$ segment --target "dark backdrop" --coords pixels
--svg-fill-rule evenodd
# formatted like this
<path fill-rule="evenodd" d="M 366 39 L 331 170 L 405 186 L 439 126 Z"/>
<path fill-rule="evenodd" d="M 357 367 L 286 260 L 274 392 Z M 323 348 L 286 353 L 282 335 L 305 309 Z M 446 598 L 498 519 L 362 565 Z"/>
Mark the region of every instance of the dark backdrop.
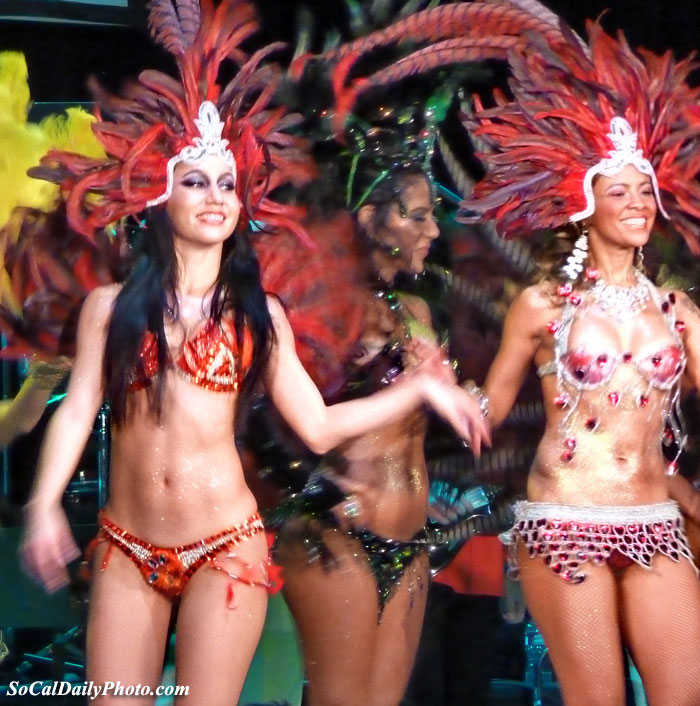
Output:
<path fill-rule="evenodd" d="M 124 77 L 136 75 L 141 68 L 168 68 L 171 60 L 152 45 L 147 36 L 145 24 L 145 0 L 132 0 L 134 21 L 130 27 L 60 24 L 0 20 L 0 49 L 16 49 L 24 51 L 28 60 L 31 92 L 35 101 L 82 101 L 88 98 L 84 83 L 88 75 L 95 74 L 106 84 L 116 87 Z M 567 20 L 577 31 L 583 31 L 585 17 L 596 17 L 607 8 L 604 24 L 609 31 L 623 27 L 632 46 L 642 45 L 659 52 L 671 47 L 678 57 L 700 47 L 700 2 L 696 0 L 677 0 L 671 3 L 653 0 L 548 0 L 547 5 Z M 348 18 L 344 3 L 340 0 L 256 0 L 264 25 L 260 41 L 276 39 L 294 40 L 298 7 L 304 5 L 314 13 L 317 27 L 316 40 L 328 28 L 335 27 L 347 35 Z"/>

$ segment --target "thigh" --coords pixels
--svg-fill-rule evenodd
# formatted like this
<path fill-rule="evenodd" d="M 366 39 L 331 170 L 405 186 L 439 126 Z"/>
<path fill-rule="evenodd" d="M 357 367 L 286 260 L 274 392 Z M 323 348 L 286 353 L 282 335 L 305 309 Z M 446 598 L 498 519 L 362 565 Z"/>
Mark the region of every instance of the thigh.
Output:
<path fill-rule="evenodd" d="M 334 558 L 325 567 L 320 558 L 309 562 L 309 553 L 301 540 L 283 538 L 277 556 L 284 569 L 284 594 L 299 631 L 307 679 L 307 690 L 305 703 L 309 706 L 365 706 L 372 703 L 369 687 L 378 631 L 378 602 L 375 582 L 369 570 L 361 543 L 333 530 L 323 532 L 324 542 Z"/>
<path fill-rule="evenodd" d="M 545 641 L 567 706 L 622 706 L 624 702 L 624 682 L 623 657 L 617 607 L 617 588 L 614 575 L 607 565 L 598 566 L 591 563 L 582 565 L 587 577 L 583 582 L 573 585 L 566 582 L 545 565 L 541 558 L 530 559 L 521 544 L 518 559 L 524 596 L 529 610 Z"/>
<path fill-rule="evenodd" d="M 694 568 L 685 558 L 677 563 L 662 554 L 654 558 L 651 570 L 635 565 L 625 569 L 620 578 L 621 592 L 620 609 L 624 634 L 636 666 L 641 675 L 650 706 L 697 706 L 700 702 L 700 585 Z"/>
<path fill-rule="evenodd" d="M 96 683 L 120 682 L 124 687 L 142 685 L 155 690 L 160 683 L 168 628 L 172 607 L 171 602 L 148 585 L 137 567 L 119 548 L 112 546 L 107 565 L 103 571 L 99 570 L 104 556 L 110 545 L 101 544 L 95 552 L 94 569 L 90 598 L 87 631 L 87 679 Z M 97 700 L 98 704 L 121 703 L 136 706 L 153 703 L 154 698 L 133 696 L 121 698 L 111 692 Z"/>
<path fill-rule="evenodd" d="M 371 703 L 377 706 L 396 706 L 401 700 L 406 690 L 417 652 L 426 605 L 429 576 L 429 570 L 427 553 L 416 557 L 398 581 L 391 598 L 385 607 L 377 630 L 376 643 L 369 689 L 372 696 Z"/>
<path fill-rule="evenodd" d="M 205 563 L 193 575 L 182 594 L 176 628 L 176 685 L 189 687 L 188 696 L 181 700 L 189 706 L 231 706 L 236 704 L 263 627 L 267 603 L 267 592 L 264 587 L 247 585 L 231 578 L 225 573 Z M 234 547 L 235 559 L 227 558 L 228 551 L 220 553 L 217 560 L 223 568 L 240 575 L 243 564 L 251 567 L 254 575 L 260 579 L 260 568 L 267 556 L 267 544 L 264 534 L 257 534 Z"/>

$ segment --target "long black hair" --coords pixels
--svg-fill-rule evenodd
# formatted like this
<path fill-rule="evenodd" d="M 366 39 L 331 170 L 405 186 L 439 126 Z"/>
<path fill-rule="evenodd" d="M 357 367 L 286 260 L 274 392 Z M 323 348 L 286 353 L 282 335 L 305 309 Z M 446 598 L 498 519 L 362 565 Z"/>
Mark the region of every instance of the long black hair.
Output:
<path fill-rule="evenodd" d="M 148 330 L 155 335 L 157 343 L 158 369 L 164 371 L 168 363 L 168 349 L 165 331 L 165 312 L 177 320 L 177 270 L 171 222 L 164 207 L 150 209 L 146 218 L 147 227 L 136 246 L 138 253 L 131 271 L 115 301 L 107 335 L 104 364 L 106 392 L 114 422 L 123 425 L 127 415 L 128 388 L 134 374 L 146 377 L 139 355 L 144 335 Z M 237 229 L 224 243 L 221 263 L 210 307 L 210 317 L 219 324 L 225 313 L 233 311 L 235 330 L 239 353 L 242 349 L 246 328 L 251 335 L 253 347 L 252 361 L 239 392 L 238 404 L 249 395 L 260 375 L 268 357 L 273 335 L 272 323 L 261 282 L 258 260 L 251 246 L 245 223 L 239 222 Z M 158 416 L 161 412 L 165 375 L 157 375 L 148 388 L 150 410 Z"/>

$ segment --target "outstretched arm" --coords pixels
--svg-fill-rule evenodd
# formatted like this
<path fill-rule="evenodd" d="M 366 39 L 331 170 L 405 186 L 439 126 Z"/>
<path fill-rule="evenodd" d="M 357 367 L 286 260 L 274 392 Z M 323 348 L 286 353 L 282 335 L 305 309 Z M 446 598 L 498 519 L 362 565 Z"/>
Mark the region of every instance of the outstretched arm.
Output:
<path fill-rule="evenodd" d="M 296 354 L 292 332 L 283 310 L 278 301 L 270 297 L 268 301 L 276 336 L 266 373 L 266 387 L 273 402 L 285 419 L 309 448 L 317 453 L 324 453 L 348 440 L 395 421 L 425 403 L 451 424 L 457 433 L 472 444 L 475 453 L 479 453 L 482 440 L 488 441 L 488 431 L 480 415 L 479 404 L 475 398 L 456 386 L 447 383 L 437 374 L 421 368 L 381 391 L 364 398 L 327 406 L 313 382 L 300 363 Z"/>
<path fill-rule="evenodd" d="M 552 310 L 551 301 L 542 287 L 538 285 L 526 289 L 514 300 L 508 312 L 505 322 L 499 350 L 489 370 L 483 388 L 489 402 L 489 420 L 493 428 L 499 426 L 509 413 L 542 341 L 543 332 L 546 331 L 546 322 L 558 312 Z"/>
<path fill-rule="evenodd" d="M 26 525 L 21 551 L 25 568 L 50 591 L 58 589 L 69 581 L 65 565 L 79 554 L 61 506 L 61 498 L 84 449 L 103 398 L 102 365 L 107 327 L 116 293 L 116 287 L 99 287 L 88 296 L 82 308 L 78 327 L 76 356 L 66 396 L 51 420 L 42 447 L 37 474 L 32 492 L 26 508 Z"/>
<path fill-rule="evenodd" d="M 17 395 L 12 399 L 0 401 L 0 447 L 5 446 L 13 441 L 17 436 L 30 432 L 38 422 L 42 415 L 53 390 L 69 371 L 68 363 L 54 362 L 50 363 L 42 362 L 31 363 L 28 374 Z"/>

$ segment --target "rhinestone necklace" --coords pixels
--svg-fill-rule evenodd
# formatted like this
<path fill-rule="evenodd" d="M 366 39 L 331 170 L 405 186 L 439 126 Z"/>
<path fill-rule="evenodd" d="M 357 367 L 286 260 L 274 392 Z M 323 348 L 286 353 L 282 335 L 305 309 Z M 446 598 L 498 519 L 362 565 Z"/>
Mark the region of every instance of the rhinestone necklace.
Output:
<path fill-rule="evenodd" d="M 614 285 L 607 282 L 601 278 L 597 279 L 590 291 L 591 301 L 600 312 L 614 319 L 619 323 L 623 323 L 645 310 L 650 297 L 648 281 L 639 271 L 635 271 L 636 284 L 630 287 Z"/>

